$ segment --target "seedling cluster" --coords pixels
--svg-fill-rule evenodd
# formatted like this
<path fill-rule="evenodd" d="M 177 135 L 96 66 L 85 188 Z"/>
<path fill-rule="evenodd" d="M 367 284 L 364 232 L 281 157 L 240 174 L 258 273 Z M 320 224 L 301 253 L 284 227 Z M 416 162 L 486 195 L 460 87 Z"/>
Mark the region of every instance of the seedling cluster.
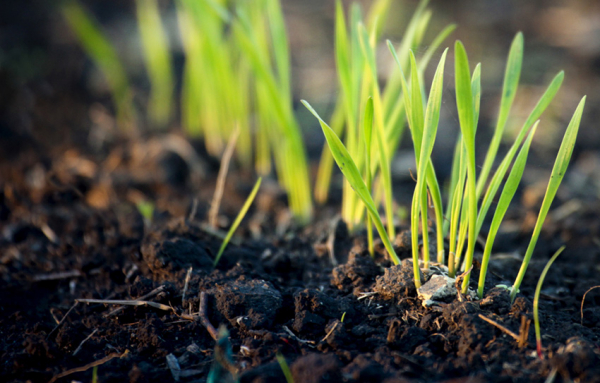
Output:
<path fill-rule="evenodd" d="M 445 63 L 448 49 L 443 52 L 436 70 L 429 93 L 425 92 L 422 70 L 431 56 L 428 51 L 419 62 L 410 47 L 417 44 L 403 42 L 397 51 L 389 40 L 388 47 L 397 65 L 400 90 L 394 93 L 399 103 L 392 106 L 393 111 L 387 111 L 378 87 L 374 51 L 378 28 L 372 27 L 369 33 L 361 22 L 355 20 L 355 29 L 360 49 L 362 72 L 358 73 L 356 83 L 371 84 L 361 90 L 364 97 L 346 107 L 351 110 L 347 116 L 357 116 L 362 123 L 345 123 L 355 128 L 364 145 L 356 145 L 360 138 L 352 139 L 353 131 L 347 127 L 345 145 L 338 137 L 342 132 L 336 126 L 340 118 L 334 115 L 331 128 L 307 102 L 303 101 L 309 110 L 318 118 L 332 155 L 359 200 L 344 201 L 343 212 L 349 206 L 346 220 L 359 222 L 365 207 L 368 212 L 366 222 L 368 233 L 373 222 L 393 262 L 398 264 L 399 260 L 389 240 L 394 237 L 393 218 L 391 207 L 391 184 L 389 180 L 389 163 L 397 142 L 389 138 L 402 136 L 402 124 L 385 118 L 392 112 L 406 119 L 412 138 L 417 168 L 410 220 L 415 286 L 421 288 L 419 267 L 428 268 L 430 262 L 429 221 L 430 202 L 434 214 L 437 251 L 437 262 L 447 264 L 451 278 L 461 269 L 465 273 L 462 284 L 462 292 L 466 293 L 469 285 L 476 242 L 485 219 L 500 188 L 504 184 L 493 216 L 484 251 L 477 294 L 482 298 L 489 260 L 497 232 L 521 180 L 532 140 L 540 122 L 539 118 L 558 92 L 564 76 L 563 71 L 557 74 L 523 124 L 510 148 L 493 173 L 492 168 L 497 161 L 497 153 L 517 90 L 522 66 L 524 41 L 521 32 L 514 38 L 508 57 L 497 124 L 481 170 L 477 175 L 476 161 L 476 138 L 481 96 L 481 64 L 471 72 L 466 51 L 462 43 L 457 40 L 454 46 L 454 73 L 457 111 L 460 123 L 460 134 L 456 142 L 446 211 L 443 210 L 441 191 L 431 157 L 439 125 Z M 518 275 L 511 289 L 511 300 L 515 298 L 534 250 L 544 221 L 566 171 L 575 142 L 585 102 L 584 96 L 575 111 L 564 135 L 530 242 Z M 341 5 L 338 1 L 337 13 L 336 43 L 340 81 L 344 90 L 344 74 L 350 72 L 350 67 L 342 58 L 346 50 L 341 43 L 345 28 Z M 387 232 L 372 196 L 374 175 L 381 180 L 387 223 Z M 405 36 L 410 35 L 411 25 L 423 25 L 428 18 L 419 6 Z M 438 36 L 441 43 L 445 37 L 448 27 Z M 373 125 L 376 139 L 372 143 Z M 364 112 L 358 106 L 364 104 Z M 380 154 L 371 158 L 372 153 Z M 450 244 L 445 248 L 445 240 Z"/>
<path fill-rule="evenodd" d="M 376 0 L 365 20 L 358 4 L 352 4 L 348 18 L 337 0 L 335 21 L 335 53 L 340 89 L 339 97 L 329 124 L 305 101 L 301 101 L 318 119 L 327 142 L 321 156 L 315 188 L 315 197 L 318 202 L 326 201 L 330 185 L 333 162 L 337 163 L 344 176 L 342 216 L 351 228 L 366 225 L 370 251 L 373 255 L 372 225 L 376 229 L 392 261 L 400 263 L 390 240 L 395 237 L 391 163 L 407 125 L 413 142 L 416 170 L 416 182 L 411 207 L 410 222 L 415 285 L 421 287 L 419 268 L 429 266 L 432 252 L 436 262 L 447 265 L 451 277 L 463 271 L 462 292 L 468 289 L 477 239 L 493 204 L 497 199 L 484 249 L 477 295 L 483 296 L 488 265 L 497 233 L 521 180 L 532 141 L 540 125 L 540 117 L 556 95 L 563 81 L 563 71 L 556 75 L 522 125 L 505 155 L 498 159 L 498 151 L 518 88 L 523 59 L 524 39 L 520 32 L 514 37 L 508 56 L 496 125 L 481 170 L 477 171 L 476 151 L 483 146 L 476 140 L 481 98 L 481 64 L 471 70 L 466 50 L 461 41 L 456 41 L 453 48 L 455 97 L 460 130 L 455 146 L 451 177 L 445 201 L 431 156 L 439 126 L 448 48 L 441 54 L 431 85 L 427 88 L 423 73 L 433 57 L 456 26 L 448 25 L 424 46 L 424 37 L 433 14 L 427 8 L 428 0 L 421 1 L 409 23 L 398 47 L 386 41 L 395 65 L 384 88 L 380 85 L 376 53 L 390 0 Z M 270 173 L 272 157 L 279 181 L 288 194 L 290 209 L 299 221 L 308 222 L 312 214 L 308 166 L 300 129 L 293 112 L 289 52 L 283 14 L 278 0 L 235 1 L 211 0 L 176 0 L 176 6 L 180 33 L 186 57 L 180 103 L 182 126 L 191 136 L 202 136 L 210 153 L 219 156 L 234 129 L 240 129 L 236 155 L 242 165 L 254 163 L 257 172 L 262 175 Z M 167 34 L 163 28 L 156 0 L 136 0 L 138 21 L 144 56 L 152 88 L 148 111 L 149 118 L 156 126 L 163 127 L 173 120 L 174 84 Z M 64 15 L 85 49 L 104 74 L 112 90 L 118 120 L 129 126 L 136 119 L 127 74 L 113 47 L 93 19 L 75 0 L 64 5 Z M 513 301 L 523 279 L 546 217 L 567 168 L 577 135 L 585 102 L 584 96 L 576 109 L 564 135 L 530 242 L 519 273 L 511 289 Z M 258 189 L 260 178 L 240 216 L 244 214 Z M 430 229 L 435 235 L 435 251 L 429 237 Z M 380 205 L 385 213 L 385 220 L 379 214 Z"/>

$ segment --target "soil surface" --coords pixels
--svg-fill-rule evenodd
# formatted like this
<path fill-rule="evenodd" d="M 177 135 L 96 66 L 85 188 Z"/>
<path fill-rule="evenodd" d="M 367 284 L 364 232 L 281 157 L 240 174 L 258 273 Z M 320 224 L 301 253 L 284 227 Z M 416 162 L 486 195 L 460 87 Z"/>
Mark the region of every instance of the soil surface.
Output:
<path fill-rule="evenodd" d="M 210 378 L 217 382 L 285 382 L 278 355 L 284 356 L 295 382 L 600 382 L 600 289 L 591 289 L 600 284 L 600 161 L 597 131 L 584 122 L 572 162 L 547 221 L 518 297 L 511 306 L 508 291 L 496 285 L 512 285 L 536 220 L 552 161 L 543 151 L 530 154 L 537 167 L 525 173 L 524 182 L 502 227 L 490 265 L 484 300 L 456 293 L 438 265 L 420 272 L 430 285 L 445 285 L 451 294 L 423 302 L 414 286 L 408 222 L 399 220 L 394 244 L 403 263 L 393 266 L 379 241 L 373 258 L 367 253 L 365 231 L 351 232 L 336 215 L 339 210 L 339 188 L 332 191 L 332 204 L 318 207 L 314 221 L 306 227 L 295 226 L 286 208 L 286 198 L 273 179 L 265 179 L 255 202 L 215 269 L 212 264 L 223 237 L 253 186 L 256 177 L 231 166 L 216 228 L 206 223 L 220 161 L 205 154 L 202 142 L 188 141 L 177 134 L 155 134 L 121 137 L 115 130 L 108 97 L 102 98 L 86 85 L 83 73 L 89 65 L 81 51 L 55 37 L 66 35 L 64 23 L 47 20 L 51 3 L 29 1 L 32 7 L 7 6 L 0 16 L 20 40 L 1 41 L 15 68 L 0 65 L 0 353 L 0 382 L 90 382 L 95 369 L 99 382 L 205 382 Z M 540 300 L 542 359 L 537 356 L 533 326 L 532 301 L 536 283 L 546 262 L 561 245 L 568 246 L 551 269 L 545 281 Z M 46 67 L 29 70 L 27 52 L 42 52 Z M 590 72 L 598 71 L 597 58 L 580 57 L 578 62 Z M 155 206 L 151 216 L 143 216 L 137 206 L 148 200 Z M 401 202 L 414 183 L 407 177 L 407 184 L 395 189 Z M 592 121 L 600 109 L 590 101 L 584 120 Z M 480 273 L 477 261 L 470 281 L 473 289 Z M 578 82 L 590 86 L 595 76 Z M 20 51 L 20 45 L 37 49 Z"/>
<path fill-rule="evenodd" d="M 519 296 L 511 307 L 507 290 L 495 286 L 512 282 L 531 229 L 525 204 L 508 222 L 523 221 L 517 232 L 506 231 L 497 243 L 507 251 L 494 255 L 484 300 L 454 293 L 425 307 L 414 286 L 408 230 L 400 224 L 395 244 L 403 263 L 392 267 L 379 242 L 375 259 L 365 249 L 365 232 L 350 234 L 342 220 L 332 218 L 334 209 L 324 209 L 314 224 L 301 229 L 294 226 L 284 212 L 284 201 L 275 184 L 269 181 L 238 233 L 241 241 L 228 247 L 216 269 L 211 265 L 226 226 L 252 185 L 250 180 L 231 175 L 222 211 L 233 212 L 221 216 L 224 227 L 210 228 L 204 218 L 215 182 L 209 158 L 201 162 L 207 172 L 199 188 L 191 174 L 190 165 L 175 153 L 159 148 L 155 157 L 144 162 L 136 158 L 138 145 L 153 145 L 153 138 L 120 143 L 101 161 L 71 150 L 31 166 L 24 160 L 3 168 L 0 196 L 0 284 L 0 374 L 4 381 L 45 382 L 69 373 L 61 381 L 91 381 L 92 363 L 97 362 L 100 382 L 206 381 L 211 370 L 222 375 L 215 381 L 230 381 L 235 374 L 241 382 L 280 382 L 285 379 L 276 354 L 285 356 L 295 382 L 427 382 L 431 381 L 538 382 L 555 375 L 554 381 L 600 382 L 600 288 L 587 294 L 582 316 L 580 309 L 584 293 L 598 283 L 597 204 L 572 210 L 565 218 L 553 211 Z M 535 284 L 548 257 L 564 242 L 569 247 L 545 280 L 540 307 L 543 342 L 543 360 L 535 352 L 531 302 Z M 158 202 L 151 222 L 140 214 L 135 203 L 141 197 Z M 438 281 L 444 268 L 436 267 L 422 271 L 425 280 Z M 102 303 L 111 300 L 152 302 L 134 306 Z M 219 339 L 218 328 L 228 331 Z M 472 280 L 477 281 L 478 271 L 475 267 Z M 81 299 L 102 300 L 76 303 Z"/>

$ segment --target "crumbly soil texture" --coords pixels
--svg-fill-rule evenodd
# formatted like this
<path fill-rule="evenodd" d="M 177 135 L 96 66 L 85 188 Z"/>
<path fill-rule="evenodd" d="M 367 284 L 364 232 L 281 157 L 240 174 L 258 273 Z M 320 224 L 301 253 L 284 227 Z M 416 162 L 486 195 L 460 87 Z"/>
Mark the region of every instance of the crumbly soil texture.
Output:
<path fill-rule="evenodd" d="M 498 238 L 483 300 L 457 293 L 456 282 L 445 279 L 443 267 L 434 265 L 421 271 L 423 280 L 447 287 L 445 296 L 435 296 L 425 303 L 414 287 L 409 231 L 400 222 L 394 244 L 403 263 L 392 266 L 380 242 L 376 242 L 374 258 L 367 253 L 365 230 L 349 231 L 345 223 L 334 216 L 338 205 L 321 208 L 313 223 L 302 227 L 294 224 L 285 208 L 285 197 L 272 180 L 265 180 L 260 195 L 215 269 L 212 264 L 224 234 L 252 186 L 252 177 L 231 169 L 216 228 L 208 225 L 206 218 L 219 164 L 205 155 L 186 159 L 162 144 L 170 139 L 143 138 L 119 143 L 103 153 L 90 154 L 69 150 L 46 156 L 30 149 L 2 167 L 0 198 L 0 375 L 2 382 L 90 381 L 95 373 L 100 382 L 248 382 L 285 382 L 281 356 L 286 360 L 294 382 L 600 382 L 600 289 L 587 291 L 599 283 L 598 205 L 591 202 L 550 216 L 520 292 L 511 306 L 508 290 L 497 285 L 510 285 L 518 271 L 539 202 L 521 204 L 506 221 L 509 228 Z M 568 247 L 547 276 L 540 299 L 541 359 L 536 352 L 532 302 L 535 285 L 546 261 L 562 243 Z M 155 202 L 152 216 L 143 217 L 136 205 L 145 199 Z M 470 285 L 475 290 L 480 268 L 475 261 Z"/>

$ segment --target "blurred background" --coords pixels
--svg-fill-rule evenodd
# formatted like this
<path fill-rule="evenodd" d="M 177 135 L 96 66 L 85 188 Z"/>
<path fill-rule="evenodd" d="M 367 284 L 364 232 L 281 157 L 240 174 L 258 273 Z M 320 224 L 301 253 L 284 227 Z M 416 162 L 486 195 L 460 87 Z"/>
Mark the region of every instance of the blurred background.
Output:
<path fill-rule="evenodd" d="M 497 112 L 506 57 L 511 40 L 519 30 L 525 35 L 525 51 L 521 84 L 515 103 L 515 121 L 509 122 L 507 136 L 525 118 L 552 77 L 560 70 L 565 70 L 565 81 L 557 97 L 543 117 L 543 122 L 532 149 L 536 151 L 528 177 L 535 178 L 535 167 L 551 167 L 562 134 L 581 96 L 587 93 L 588 97 L 574 158 L 580 192 L 597 193 L 596 179 L 600 179 L 600 132 L 596 127 L 600 109 L 600 2 L 593 0 L 519 0 L 455 1 L 432 0 L 429 7 L 434 13 L 425 41 L 429 41 L 447 24 L 456 23 L 458 28 L 442 46 L 452 46 L 455 39 L 463 40 L 473 69 L 477 62 L 482 62 L 482 108 L 478 138 L 484 143 L 479 154 L 484 155 Z M 89 144 L 99 138 L 94 126 L 110 124 L 113 113 L 106 81 L 84 52 L 58 9 L 60 2 L 38 0 L 16 1 L 1 1 L 0 10 L 0 158 L 3 165 L 27 159 L 28 153 L 44 153 L 49 157 L 70 147 Z M 300 98 L 308 100 L 327 116 L 332 111 L 338 90 L 333 47 L 334 0 L 282 0 L 291 46 L 294 102 L 311 159 L 316 162 L 324 140 L 316 122 L 299 103 Z M 148 95 L 149 83 L 144 68 L 141 42 L 137 28 L 134 1 L 85 0 L 81 2 L 94 16 L 113 43 L 131 78 L 137 105 L 144 105 Z M 442 175 L 451 155 L 451 150 L 458 127 L 454 99 L 452 64 L 447 64 L 443 114 L 435 154 Z M 159 1 L 162 20 L 168 30 L 179 93 L 184 57 L 178 31 L 176 10 L 172 1 Z M 418 2 L 413 0 L 395 0 L 384 28 L 384 37 L 398 43 L 409 19 Z M 406 178 L 411 155 L 409 138 L 405 137 L 394 168 Z M 393 64 L 385 46 L 380 46 L 377 63 L 384 69 Z M 372 1 L 359 1 L 367 10 Z M 175 121 L 169 129 L 177 131 L 179 124 Z"/>

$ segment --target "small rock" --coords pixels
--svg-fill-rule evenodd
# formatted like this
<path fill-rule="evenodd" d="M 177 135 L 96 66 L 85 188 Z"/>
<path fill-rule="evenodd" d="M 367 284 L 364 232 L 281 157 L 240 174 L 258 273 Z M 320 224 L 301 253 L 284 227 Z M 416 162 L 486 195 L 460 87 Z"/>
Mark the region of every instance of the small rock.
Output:
<path fill-rule="evenodd" d="M 453 300 L 457 295 L 457 290 L 455 286 L 456 279 L 445 275 L 433 275 L 418 291 L 418 295 L 421 300 L 424 307 L 429 307 L 440 302 L 447 302 Z M 475 292 L 469 289 L 468 294 L 473 300 L 476 296 Z"/>

